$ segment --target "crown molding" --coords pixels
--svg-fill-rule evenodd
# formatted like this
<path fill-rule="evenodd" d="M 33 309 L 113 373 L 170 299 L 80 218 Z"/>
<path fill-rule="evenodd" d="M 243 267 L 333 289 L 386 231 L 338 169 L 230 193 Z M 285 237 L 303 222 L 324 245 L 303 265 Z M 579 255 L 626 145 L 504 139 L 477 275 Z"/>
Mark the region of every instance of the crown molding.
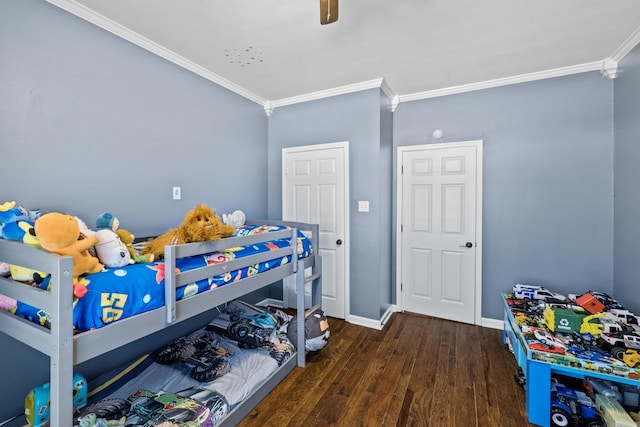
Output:
<path fill-rule="evenodd" d="M 277 100 L 272 100 L 271 103 L 273 108 L 300 103 L 351 93 L 374 88 L 380 88 L 384 79 L 379 78 L 352 84 L 319 91 Z"/>
<path fill-rule="evenodd" d="M 551 78 L 592 71 L 601 71 L 603 68 L 603 61 L 598 61 L 589 63 L 532 73 L 469 84 L 434 90 L 421 92 L 399 96 L 399 102 L 405 102 L 433 98 L 497 87 Z"/>
<path fill-rule="evenodd" d="M 640 43 L 640 26 L 636 31 L 629 36 L 623 43 L 608 59 L 610 59 L 613 61 L 618 62 L 624 58 L 628 53 Z"/>
<path fill-rule="evenodd" d="M 618 65 L 618 61 L 616 61 L 609 57 L 604 59 L 602 63 L 601 74 L 606 77 L 610 79 L 615 79 L 617 76 Z"/>
<path fill-rule="evenodd" d="M 275 108 L 283 106 L 301 103 L 360 91 L 375 88 L 380 88 L 386 96 L 390 99 L 392 106 L 392 111 L 394 111 L 398 104 L 398 95 L 395 94 L 384 78 L 379 78 L 370 80 L 320 91 L 310 93 L 297 96 L 270 101 L 265 102 L 264 106 L 267 116 L 271 114 Z"/>
<path fill-rule="evenodd" d="M 218 75 L 158 44 L 135 32 L 78 3 L 73 0 L 46 0 L 50 3 L 99 27 L 163 58 L 225 88 L 256 103 L 263 105 L 266 100 Z"/>
<path fill-rule="evenodd" d="M 397 94 L 396 95 L 385 79 L 383 79 L 381 84 L 381 88 L 382 90 L 389 99 L 391 102 L 391 111 L 394 113 L 399 103 L 399 98 Z"/>

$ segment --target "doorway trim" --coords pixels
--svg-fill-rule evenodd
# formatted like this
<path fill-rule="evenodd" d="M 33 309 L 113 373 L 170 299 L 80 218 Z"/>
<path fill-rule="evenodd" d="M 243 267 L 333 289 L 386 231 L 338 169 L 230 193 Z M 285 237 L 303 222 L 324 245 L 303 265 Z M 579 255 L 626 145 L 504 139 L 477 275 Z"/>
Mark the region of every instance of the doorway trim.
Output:
<path fill-rule="evenodd" d="M 396 311 L 403 311 L 401 294 L 402 272 L 402 242 L 401 223 L 403 202 L 402 197 L 403 176 L 402 171 L 402 165 L 403 153 L 411 151 L 418 151 L 434 149 L 442 149 L 462 147 L 476 147 L 476 159 L 476 236 L 475 269 L 475 288 L 474 321 L 476 325 L 482 325 L 482 230 L 482 214 L 483 198 L 482 194 L 483 184 L 483 140 L 470 140 L 466 141 L 397 147 L 396 188 L 397 200 L 396 211 Z"/>
<path fill-rule="evenodd" d="M 281 192 L 282 196 L 282 210 L 284 207 L 284 195 L 286 190 L 285 185 L 286 175 L 285 162 L 286 154 L 294 152 L 306 152 L 339 148 L 343 149 L 344 159 L 344 225 L 344 243 L 343 241 L 344 252 L 344 320 L 350 323 L 350 223 L 350 183 L 349 179 L 350 173 L 349 150 L 349 141 L 342 141 L 340 142 L 335 142 L 282 148 Z M 319 252 L 319 248 L 315 248 Z"/>

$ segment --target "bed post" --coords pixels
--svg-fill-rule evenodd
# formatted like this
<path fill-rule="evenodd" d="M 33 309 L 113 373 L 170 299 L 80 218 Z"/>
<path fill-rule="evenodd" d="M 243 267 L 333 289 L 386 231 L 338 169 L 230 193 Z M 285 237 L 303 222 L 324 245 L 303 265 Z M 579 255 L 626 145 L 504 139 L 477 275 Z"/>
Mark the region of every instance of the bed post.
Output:
<path fill-rule="evenodd" d="M 50 415 L 51 425 L 58 426 L 73 426 L 73 370 L 74 366 L 73 345 L 73 259 L 69 257 L 60 257 L 51 273 L 52 279 L 51 284 L 52 310 L 51 340 L 52 346 L 50 356 Z"/>
<path fill-rule="evenodd" d="M 165 246 L 164 257 L 165 287 L 166 324 L 172 324 L 176 319 L 176 283 L 177 277 L 176 268 L 176 247 L 172 245 Z"/>
<path fill-rule="evenodd" d="M 297 228 L 292 228 L 293 235 L 291 241 L 293 249 L 292 257 L 293 265 L 293 269 L 295 277 L 296 289 L 296 308 L 297 336 L 295 337 L 296 341 L 297 355 L 297 363 L 299 367 L 305 367 L 305 334 L 304 330 L 305 314 L 305 290 L 304 265 L 298 266 L 302 262 L 298 259 L 297 242 Z"/>

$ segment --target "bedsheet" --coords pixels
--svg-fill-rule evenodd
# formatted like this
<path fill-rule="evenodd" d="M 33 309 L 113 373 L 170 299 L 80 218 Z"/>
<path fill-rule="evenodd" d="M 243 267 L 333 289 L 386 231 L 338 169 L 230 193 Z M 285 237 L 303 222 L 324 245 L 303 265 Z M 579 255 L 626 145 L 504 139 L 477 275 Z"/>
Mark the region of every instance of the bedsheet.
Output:
<path fill-rule="evenodd" d="M 160 261 L 144 264 L 134 264 L 119 268 L 107 268 L 101 272 L 84 276 L 81 280 L 87 290 L 86 295 L 74 301 L 73 323 L 76 331 L 81 332 L 105 326 L 115 321 L 158 308 L 164 305 L 164 262 Z M 210 289 L 226 285 L 244 278 L 258 274 L 291 261 L 290 257 L 280 257 L 272 260 L 253 265 L 183 286 L 176 290 L 176 301 L 188 298 Z M 176 267 L 180 272 L 286 247 L 290 245 L 289 239 L 279 239 L 264 243 L 232 248 L 219 252 L 184 258 L 177 260 Z M 36 323 L 46 326 L 50 324 L 50 317 L 47 312 L 18 301 L 14 310 L 16 314 Z M 288 228 L 283 226 L 246 225 L 238 228 L 234 236 L 245 236 L 279 231 Z M 308 257 L 313 251 L 310 242 L 302 232 L 298 231 L 297 242 L 298 258 Z"/>

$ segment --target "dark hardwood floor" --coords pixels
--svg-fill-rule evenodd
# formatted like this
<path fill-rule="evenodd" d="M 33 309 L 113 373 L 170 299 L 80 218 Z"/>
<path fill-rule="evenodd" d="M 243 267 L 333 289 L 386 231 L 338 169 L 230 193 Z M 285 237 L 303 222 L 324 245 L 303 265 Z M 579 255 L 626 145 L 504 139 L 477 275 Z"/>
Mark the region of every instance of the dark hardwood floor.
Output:
<path fill-rule="evenodd" d="M 308 355 L 306 368 L 297 368 L 242 421 L 240 427 L 261 426 L 356 426 L 511 427 L 532 426 L 527 421 L 524 405 L 524 390 L 513 380 L 517 367 L 514 356 L 502 345 L 502 331 L 406 313 L 395 313 L 381 332 L 330 318 L 331 337 L 328 346 L 320 352 Z"/>

